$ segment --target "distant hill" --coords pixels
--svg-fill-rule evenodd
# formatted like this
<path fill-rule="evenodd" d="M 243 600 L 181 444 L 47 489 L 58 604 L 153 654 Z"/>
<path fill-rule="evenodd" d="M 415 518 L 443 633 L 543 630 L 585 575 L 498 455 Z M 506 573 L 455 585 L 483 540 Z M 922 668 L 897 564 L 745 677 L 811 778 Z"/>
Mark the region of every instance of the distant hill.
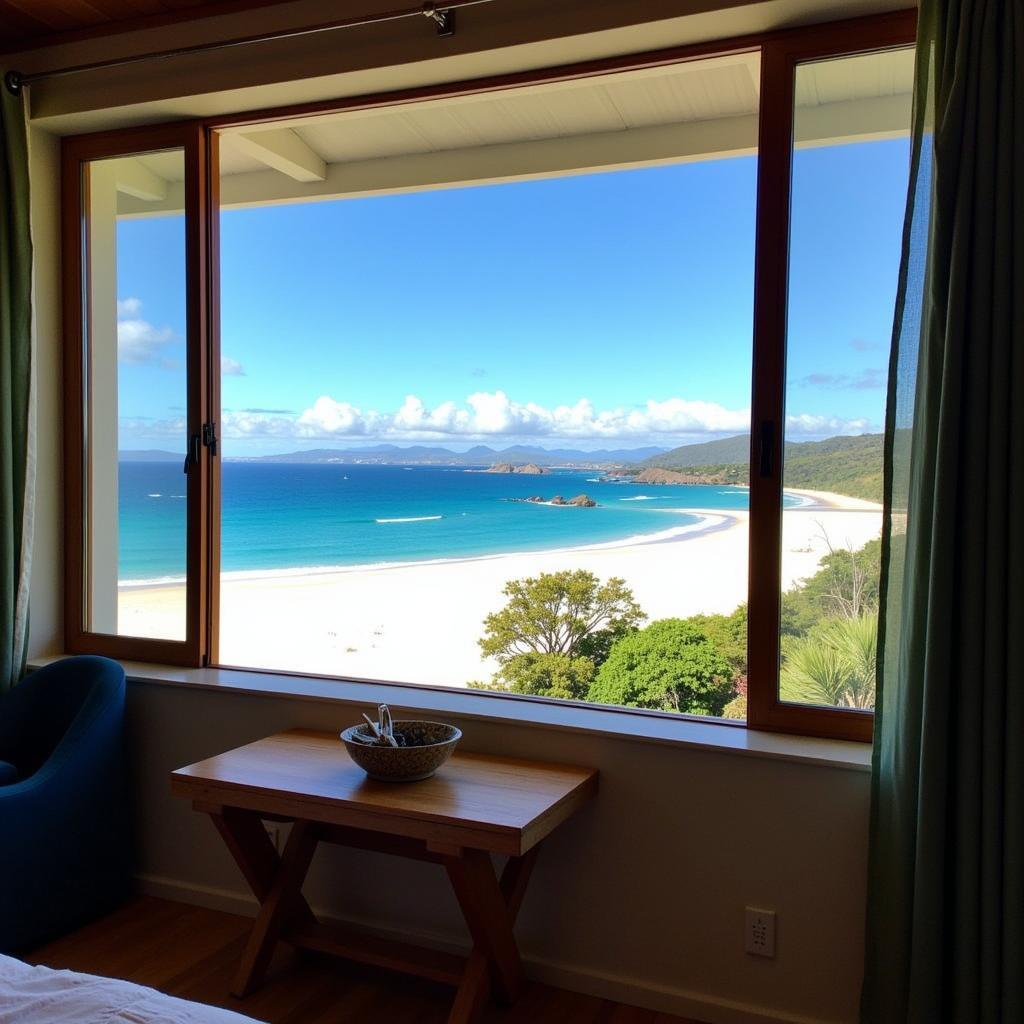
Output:
<path fill-rule="evenodd" d="M 832 438 L 818 442 L 791 443 L 786 445 L 784 472 L 784 483 L 789 486 L 828 491 L 881 503 L 883 496 L 883 434 L 869 434 L 865 435 Z"/>
<path fill-rule="evenodd" d="M 793 487 L 834 492 L 877 502 L 882 501 L 883 434 L 867 434 L 855 436 L 839 436 L 815 442 L 787 442 L 785 450 L 784 484 Z M 725 439 L 680 447 L 644 460 L 632 468 L 639 469 L 669 469 L 686 474 L 736 484 L 749 484 L 749 435 L 739 435 Z"/>
<path fill-rule="evenodd" d="M 640 464 L 644 468 L 674 468 L 745 463 L 749 461 L 750 441 L 747 433 L 709 442 L 687 445 L 653 455 L 644 459 Z"/>
<path fill-rule="evenodd" d="M 573 449 L 549 449 L 519 445 L 498 449 L 479 445 L 460 453 L 444 447 L 382 445 L 363 448 L 341 449 L 319 449 L 256 457 L 237 457 L 229 461 L 276 463 L 340 463 L 349 464 L 486 466 L 501 462 L 516 464 L 532 463 L 539 466 L 568 465 L 590 466 L 632 464 L 666 451 L 665 449 L 651 446 L 634 449 L 584 451 Z"/>

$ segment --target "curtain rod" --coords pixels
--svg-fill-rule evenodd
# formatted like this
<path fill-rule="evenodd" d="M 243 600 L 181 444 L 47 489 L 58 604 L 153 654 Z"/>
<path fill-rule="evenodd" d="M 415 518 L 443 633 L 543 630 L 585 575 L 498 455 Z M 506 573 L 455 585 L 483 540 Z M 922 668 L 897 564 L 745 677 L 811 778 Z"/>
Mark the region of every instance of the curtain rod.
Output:
<path fill-rule="evenodd" d="M 93 71 L 110 69 L 144 62 L 167 59 L 194 54 L 228 49 L 275 40 L 287 39 L 415 17 L 424 17 L 434 22 L 438 37 L 450 37 L 455 33 L 455 11 L 459 8 L 493 2 L 493 0 L 445 0 L 444 4 L 425 3 L 418 7 L 398 9 L 345 19 L 337 19 L 298 29 L 285 29 L 221 41 L 141 54 L 27 74 L 11 70 L 4 75 L 5 85 L 12 94 L 18 95 L 24 87 L 33 83 Z"/>

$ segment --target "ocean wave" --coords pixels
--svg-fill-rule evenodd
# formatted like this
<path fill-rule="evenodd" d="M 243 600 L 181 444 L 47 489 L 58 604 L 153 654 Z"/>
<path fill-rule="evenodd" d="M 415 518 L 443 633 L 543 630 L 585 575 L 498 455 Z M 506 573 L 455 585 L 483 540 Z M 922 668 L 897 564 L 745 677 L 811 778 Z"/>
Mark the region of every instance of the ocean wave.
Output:
<path fill-rule="evenodd" d="M 817 500 L 809 495 L 799 494 L 784 490 L 783 493 L 784 498 L 789 498 L 793 500 L 791 505 L 785 506 L 788 509 L 793 509 L 813 506 L 818 504 Z"/>
<path fill-rule="evenodd" d="M 638 496 L 628 497 L 618 499 L 621 501 L 638 501 L 657 500 L 657 496 L 649 496 L 642 495 Z"/>
<path fill-rule="evenodd" d="M 159 498 L 163 496 L 161 493 L 149 493 L 146 497 L 153 498 Z"/>
<path fill-rule="evenodd" d="M 374 519 L 377 524 L 382 524 L 418 522 L 425 521 L 440 520 L 444 517 L 441 515 L 429 515 L 431 516 L 407 517 L 383 518 Z"/>

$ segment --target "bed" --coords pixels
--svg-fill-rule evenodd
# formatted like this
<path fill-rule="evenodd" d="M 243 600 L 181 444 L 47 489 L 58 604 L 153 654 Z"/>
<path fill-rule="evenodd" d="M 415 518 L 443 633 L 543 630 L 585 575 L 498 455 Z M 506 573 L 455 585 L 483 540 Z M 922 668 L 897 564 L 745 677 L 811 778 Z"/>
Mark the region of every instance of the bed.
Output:
<path fill-rule="evenodd" d="M 230 1011 L 164 995 L 153 989 L 128 982 L 69 971 L 30 965 L 0 954 L 0 1024 L 257 1024 L 253 1019 Z"/>

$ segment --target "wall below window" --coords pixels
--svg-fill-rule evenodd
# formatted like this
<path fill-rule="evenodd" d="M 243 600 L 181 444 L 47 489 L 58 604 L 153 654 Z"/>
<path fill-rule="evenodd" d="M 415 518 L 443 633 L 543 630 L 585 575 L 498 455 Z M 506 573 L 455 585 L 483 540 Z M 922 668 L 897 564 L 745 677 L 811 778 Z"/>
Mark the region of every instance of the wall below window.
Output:
<path fill-rule="evenodd" d="M 803 764 L 457 718 L 466 750 L 592 765 L 601 771 L 598 800 L 553 835 L 542 852 L 520 919 L 519 935 L 530 973 L 554 984 L 723 1024 L 760 1021 L 855 1022 L 861 970 L 869 775 L 862 771 Z M 129 695 L 131 766 L 140 839 L 139 872 L 149 892 L 241 911 L 254 909 L 247 888 L 210 822 L 168 792 L 171 770 L 287 727 L 304 727 L 338 731 L 358 717 L 353 708 L 324 702 L 212 692 L 184 686 L 132 683 Z M 317 911 L 450 946 L 467 941 L 446 879 L 437 866 L 324 847 L 315 859 L 306 894 Z M 743 911 L 747 905 L 777 910 L 779 947 L 774 961 L 743 953 Z"/>

